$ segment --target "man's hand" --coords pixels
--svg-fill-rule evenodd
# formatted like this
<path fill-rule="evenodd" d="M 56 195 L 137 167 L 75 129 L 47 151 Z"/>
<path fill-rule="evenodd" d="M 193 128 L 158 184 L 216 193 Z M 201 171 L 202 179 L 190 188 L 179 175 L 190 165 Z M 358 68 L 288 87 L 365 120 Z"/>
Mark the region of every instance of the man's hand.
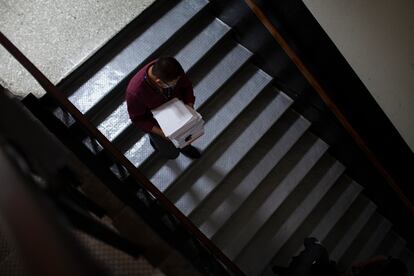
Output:
<path fill-rule="evenodd" d="M 167 138 L 163 132 L 160 127 L 156 126 L 154 126 L 151 130 L 151 132 L 162 137 L 163 138 L 167 140 L 169 140 L 169 138 Z"/>
<path fill-rule="evenodd" d="M 187 103 L 186 105 L 192 108 L 193 110 L 194 108 L 194 103 Z"/>

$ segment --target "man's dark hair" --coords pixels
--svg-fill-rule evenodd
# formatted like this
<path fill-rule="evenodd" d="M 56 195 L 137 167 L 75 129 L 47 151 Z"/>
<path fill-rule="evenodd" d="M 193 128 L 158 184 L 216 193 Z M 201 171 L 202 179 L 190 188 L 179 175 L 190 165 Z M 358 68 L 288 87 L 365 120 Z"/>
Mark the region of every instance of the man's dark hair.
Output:
<path fill-rule="evenodd" d="M 184 70 L 180 64 L 175 58 L 171 57 L 160 57 L 154 64 L 152 69 L 152 73 L 157 77 L 163 81 L 168 82 L 172 81 L 176 79 L 184 74 Z"/>

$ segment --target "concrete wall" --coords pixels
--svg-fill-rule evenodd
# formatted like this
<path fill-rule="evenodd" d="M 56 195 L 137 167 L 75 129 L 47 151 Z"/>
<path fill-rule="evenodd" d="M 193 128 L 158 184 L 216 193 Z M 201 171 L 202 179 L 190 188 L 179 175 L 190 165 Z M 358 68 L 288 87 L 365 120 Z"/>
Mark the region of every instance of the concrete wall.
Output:
<path fill-rule="evenodd" d="M 318 0 L 303 0 L 305 4 L 335 44 L 397 129 L 414 152 L 414 21 L 414 1 L 410 0 Z"/>

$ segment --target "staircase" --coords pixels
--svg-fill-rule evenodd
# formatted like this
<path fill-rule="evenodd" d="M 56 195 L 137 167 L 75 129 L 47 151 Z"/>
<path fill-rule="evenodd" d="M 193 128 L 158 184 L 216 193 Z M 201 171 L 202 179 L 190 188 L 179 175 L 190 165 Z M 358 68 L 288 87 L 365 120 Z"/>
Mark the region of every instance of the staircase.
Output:
<path fill-rule="evenodd" d="M 401 258 L 408 266 L 410 275 L 414 275 L 414 254 L 406 248 L 406 242 L 394 232 L 389 221 L 376 212 L 376 206 L 362 194 L 362 187 L 346 175 L 346 168 L 328 153 L 329 145 L 308 131 L 311 123 L 291 108 L 293 100 L 273 85 L 272 77 L 252 63 L 252 53 L 234 40 L 231 35 L 231 28 L 210 14 L 208 0 L 163 1 L 159 0 L 135 28 L 130 28 L 99 53 L 61 86 L 72 103 L 137 167 L 209 238 L 248 275 L 272 275 L 271 268 L 273 264 L 288 265 L 290 257 L 301 251 L 304 237 L 313 236 L 322 242 L 341 268 L 345 269 L 355 260 L 363 260 L 376 254 L 386 254 Z M 203 152 L 202 158 L 195 161 L 181 155 L 175 160 L 163 160 L 150 146 L 148 136 L 134 127 L 129 119 L 124 98 L 124 91 L 131 76 L 142 66 L 160 55 L 171 55 L 177 58 L 193 82 L 196 99 L 195 107 L 205 118 L 205 135 L 193 144 Z M 71 131 L 79 132 L 77 124 L 59 108 L 54 108 L 54 113 Z M 98 157 L 102 149 L 83 136 L 83 143 Z M 113 172 L 122 180 L 128 180 L 128 173 L 109 163 Z"/>

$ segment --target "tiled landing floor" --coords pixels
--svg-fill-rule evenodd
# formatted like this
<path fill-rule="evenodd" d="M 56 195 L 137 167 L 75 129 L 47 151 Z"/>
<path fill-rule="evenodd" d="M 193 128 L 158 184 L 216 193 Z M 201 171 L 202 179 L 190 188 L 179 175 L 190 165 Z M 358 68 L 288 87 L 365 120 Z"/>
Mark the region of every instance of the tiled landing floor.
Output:
<path fill-rule="evenodd" d="M 96 0 L 92 1 L 74 0 L 70 1 L 62 0 L 0 0 L 0 30 L 41 69 L 50 80 L 56 84 L 118 32 L 128 23 L 156 0 Z M 0 46 L 0 84 L 6 87 L 16 95 L 23 96 L 30 92 L 39 97 L 43 95 L 44 91 L 26 71 L 8 53 L 4 48 Z"/>

